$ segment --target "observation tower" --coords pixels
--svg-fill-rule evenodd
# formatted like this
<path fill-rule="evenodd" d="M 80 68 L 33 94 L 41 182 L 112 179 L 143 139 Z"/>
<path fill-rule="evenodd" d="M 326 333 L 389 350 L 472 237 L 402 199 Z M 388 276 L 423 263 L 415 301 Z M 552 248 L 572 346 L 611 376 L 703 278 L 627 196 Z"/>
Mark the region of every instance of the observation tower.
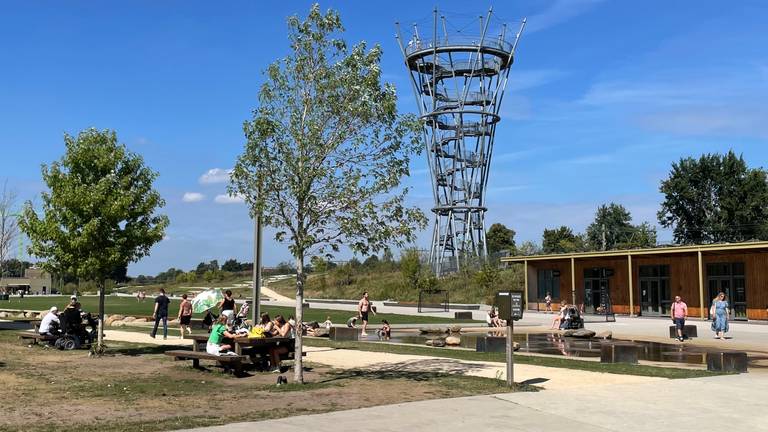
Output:
<path fill-rule="evenodd" d="M 513 32 L 489 10 L 486 15 L 458 25 L 436 11 L 427 33 L 421 34 L 418 24 L 413 24 L 411 34 L 405 40 L 398 22 L 396 36 L 409 72 L 419 111 L 431 175 L 434 200 L 433 234 L 429 258 L 432 268 L 438 276 L 459 270 L 462 266 L 487 258 L 484 215 L 487 210 L 485 196 L 496 128 L 501 118 L 499 113 L 517 44 L 525 26 L 525 19 L 520 22 L 518 31 Z"/>

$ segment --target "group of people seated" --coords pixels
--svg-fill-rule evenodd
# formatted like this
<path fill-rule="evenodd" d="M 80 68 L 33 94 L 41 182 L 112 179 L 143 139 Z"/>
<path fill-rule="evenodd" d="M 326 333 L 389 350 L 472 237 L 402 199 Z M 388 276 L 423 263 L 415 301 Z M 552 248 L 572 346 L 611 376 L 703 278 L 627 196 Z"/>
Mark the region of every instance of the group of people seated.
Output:
<path fill-rule="evenodd" d="M 40 335 L 57 336 L 66 333 L 77 333 L 81 331 L 83 327 L 83 322 L 81 305 L 76 296 L 72 295 L 70 301 L 64 310 L 60 313 L 57 306 L 52 306 L 47 314 L 42 319 L 38 331 Z M 88 324 L 95 328 L 95 321 Z"/>
<path fill-rule="evenodd" d="M 505 320 L 499 318 L 498 311 L 497 309 L 492 307 L 489 311 L 486 317 L 486 322 L 489 327 L 505 327 L 507 324 Z"/>
<path fill-rule="evenodd" d="M 250 333 L 240 333 L 235 331 L 230 325 L 230 316 L 227 314 L 221 314 L 214 323 L 206 346 L 206 352 L 213 355 L 237 355 L 233 350 L 235 341 L 239 338 L 248 338 Z M 275 337 L 290 338 L 295 337 L 295 321 L 292 316 L 287 321 L 282 315 L 278 315 L 272 320 L 267 313 L 263 313 L 260 318 L 260 322 L 251 331 L 251 333 L 256 333 L 264 337 Z M 280 355 L 288 352 L 288 348 L 284 345 L 280 346 L 273 346 L 269 346 L 270 365 L 270 369 L 275 372 L 280 372 Z"/>

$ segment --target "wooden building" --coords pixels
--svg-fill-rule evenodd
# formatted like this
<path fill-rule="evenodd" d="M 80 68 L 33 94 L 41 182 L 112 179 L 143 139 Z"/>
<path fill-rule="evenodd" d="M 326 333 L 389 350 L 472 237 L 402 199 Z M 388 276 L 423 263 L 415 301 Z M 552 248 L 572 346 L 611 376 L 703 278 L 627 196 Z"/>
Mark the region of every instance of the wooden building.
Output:
<path fill-rule="evenodd" d="M 554 309 L 561 300 L 583 307 L 584 313 L 597 313 L 609 302 L 614 313 L 636 316 L 669 316 L 671 303 L 676 295 L 680 295 L 689 307 L 689 317 L 708 318 L 711 301 L 719 291 L 725 292 L 732 309 L 732 320 L 768 320 L 768 242 L 739 243 L 608 251 L 545 255 L 504 257 L 502 262 L 523 264 L 525 271 L 525 294 L 529 310 L 544 310 L 544 297 L 551 292 Z"/>

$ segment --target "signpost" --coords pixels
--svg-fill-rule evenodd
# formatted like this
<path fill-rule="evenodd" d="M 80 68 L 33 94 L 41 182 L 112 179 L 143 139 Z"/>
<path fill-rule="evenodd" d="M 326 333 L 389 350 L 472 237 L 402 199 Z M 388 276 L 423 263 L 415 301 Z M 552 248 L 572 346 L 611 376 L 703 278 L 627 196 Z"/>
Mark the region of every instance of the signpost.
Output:
<path fill-rule="evenodd" d="M 519 291 L 499 291 L 496 295 L 496 302 L 499 318 L 507 321 L 506 350 L 506 376 L 507 386 L 512 388 L 514 384 L 514 374 L 513 370 L 514 362 L 513 354 L 514 350 L 513 343 L 513 323 L 517 320 L 522 319 L 524 307 L 523 296 L 523 292 Z"/>

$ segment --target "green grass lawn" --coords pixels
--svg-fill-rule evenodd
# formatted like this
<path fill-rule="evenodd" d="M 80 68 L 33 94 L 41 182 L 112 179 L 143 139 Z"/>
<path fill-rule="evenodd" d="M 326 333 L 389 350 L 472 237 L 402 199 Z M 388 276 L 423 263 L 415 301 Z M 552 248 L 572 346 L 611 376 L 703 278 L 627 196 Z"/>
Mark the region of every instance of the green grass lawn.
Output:
<path fill-rule="evenodd" d="M 129 316 L 148 316 L 152 314 L 154 304 L 152 298 L 148 298 L 143 302 L 138 302 L 135 298 L 107 296 L 105 302 L 105 314 L 119 314 Z M 46 310 L 55 305 L 61 310 L 69 303 L 69 296 L 52 296 L 42 297 L 28 296 L 22 299 L 13 297 L 10 301 L 0 301 L 0 309 Z M 385 318 L 392 324 L 405 324 L 450 323 L 473 322 L 468 320 L 457 320 L 444 318 L 381 313 L 371 317 L 371 323 L 378 323 Z M 328 317 L 335 323 L 340 324 L 345 323 L 355 312 L 324 309 L 311 309 L 304 309 L 304 320 L 323 322 Z M 294 314 L 294 308 L 267 305 L 262 307 L 263 311 L 268 313 L 273 317 L 278 314 L 282 314 L 286 318 Z M 92 296 L 84 296 L 79 298 L 83 309 L 94 313 L 98 311 L 98 297 Z M 180 300 L 172 299 L 169 312 L 171 317 L 177 316 Z M 195 317 L 202 317 L 202 314 L 196 314 Z"/>

